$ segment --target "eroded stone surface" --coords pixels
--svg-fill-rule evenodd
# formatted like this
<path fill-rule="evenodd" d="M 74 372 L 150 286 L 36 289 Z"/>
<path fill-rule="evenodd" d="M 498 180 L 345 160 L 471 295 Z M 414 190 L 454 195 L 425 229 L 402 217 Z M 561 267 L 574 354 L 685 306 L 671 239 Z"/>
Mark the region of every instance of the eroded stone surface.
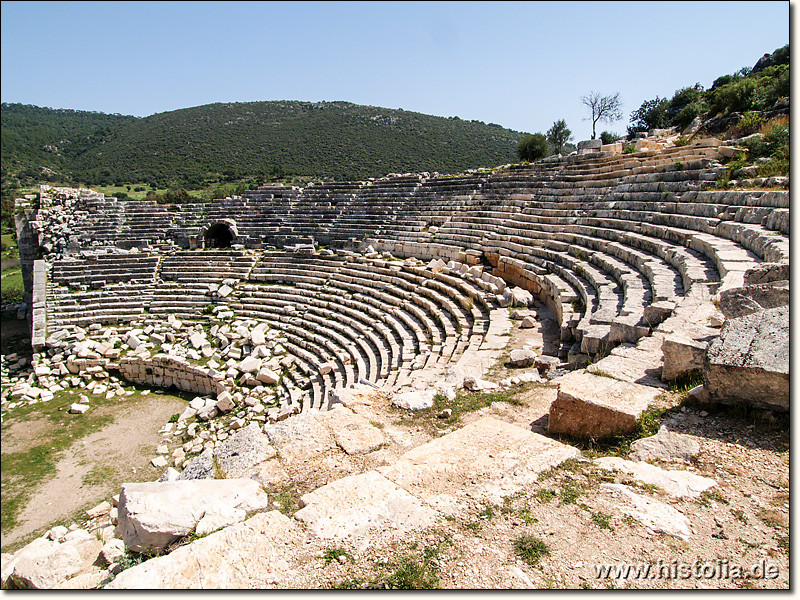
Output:
<path fill-rule="evenodd" d="M 340 405 L 329 411 L 319 413 L 319 418 L 331 431 L 337 445 L 345 452 L 350 455 L 359 454 L 366 454 L 378 449 L 386 443 L 385 437 L 381 430 L 371 424 L 369 420 L 347 408 Z"/>
<path fill-rule="evenodd" d="M 433 399 L 437 392 L 433 389 L 425 390 L 413 390 L 401 393 L 394 396 L 392 403 L 401 408 L 409 410 L 421 410 L 429 408 L 433 406 Z"/>
<path fill-rule="evenodd" d="M 247 511 L 265 510 L 268 506 L 268 498 L 256 481 L 245 479 L 231 479 L 219 480 L 212 479 L 155 483 L 129 483 L 122 486 L 118 511 L 118 531 L 127 548 L 139 552 L 158 552 L 176 540 L 194 531 L 199 521 L 216 513 L 228 513 L 230 509 L 240 509 L 242 519 Z"/>
<path fill-rule="evenodd" d="M 634 441 L 631 445 L 631 451 L 629 455 L 632 460 L 643 461 L 647 462 L 657 460 L 667 462 L 680 462 L 689 463 L 700 453 L 700 443 L 688 436 L 670 431 L 662 426 L 656 435 Z"/>
<path fill-rule="evenodd" d="M 304 544 L 306 537 L 297 523 L 276 511 L 257 514 L 246 521 L 226 528 L 178 549 L 166 556 L 155 558 L 122 572 L 105 589 L 255 589 L 267 587 L 286 587 L 285 582 L 291 581 L 297 565 L 289 562 L 287 548 L 295 548 Z"/>
<path fill-rule="evenodd" d="M 2 579 L 4 585 L 21 589 L 52 589 L 61 587 L 69 580 L 82 572 L 92 570 L 92 564 L 97 560 L 103 545 L 95 536 L 84 530 L 79 529 L 70 532 L 63 537 L 63 542 L 53 541 L 44 537 L 36 539 L 4 562 Z"/>
<path fill-rule="evenodd" d="M 437 512 L 376 471 L 341 478 L 301 497 L 302 509 L 295 513 L 295 518 L 305 523 L 314 535 L 327 539 L 355 539 L 364 540 L 372 535 L 379 535 L 381 531 L 391 530 L 399 533 L 423 528 L 434 524 L 438 517 Z"/>
<path fill-rule="evenodd" d="M 712 479 L 700 476 L 685 470 L 667 470 L 645 462 L 627 460 L 617 457 L 603 457 L 595 460 L 595 464 L 603 469 L 614 470 L 624 473 L 643 483 L 657 486 L 671 496 L 697 498 L 705 491 L 716 485 L 716 482 Z"/>
<path fill-rule="evenodd" d="M 576 371 L 557 379 L 559 387 L 556 400 L 552 404 L 549 411 L 548 432 L 555 434 L 567 434 L 572 436 L 598 438 L 629 433 L 635 429 L 637 420 L 660 393 L 659 389 L 600 376 L 584 372 Z"/>
<path fill-rule="evenodd" d="M 249 478 L 257 466 L 270 459 L 275 458 L 277 454 L 267 435 L 261 432 L 260 427 L 254 423 L 240 430 L 217 446 L 213 453 L 222 476 L 226 478 Z"/>
<path fill-rule="evenodd" d="M 789 281 L 774 281 L 721 291 L 719 295 L 719 308 L 726 318 L 736 318 L 764 310 L 789 305 Z"/>
<path fill-rule="evenodd" d="M 602 490 L 615 498 L 613 509 L 624 514 L 631 516 L 653 532 L 659 532 L 678 537 L 687 541 L 691 535 L 691 523 L 687 517 L 674 508 L 662 502 L 634 493 L 622 484 L 613 484 L 605 483 L 600 486 Z"/>
<path fill-rule="evenodd" d="M 378 471 L 390 480 L 436 509 L 448 513 L 456 513 L 468 497 L 499 503 L 503 498 L 516 492 L 537 479 L 539 473 L 568 459 L 580 456 L 577 449 L 511 424 L 487 416 L 445 436 L 413 449 L 401 456 L 394 465 L 379 468 Z"/>
<path fill-rule="evenodd" d="M 726 403 L 746 403 L 759 407 L 789 411 L 789 306 L 783 306 L 732 319 L 728 319 L 719 336 L 709 347 L 704 367 L 704 386 L 712 401 Z"/>
<path fill-rule="evenodd" d="M 264 426 L 264 431 L 269 437 L 281 459 L 288 461 L 309 459 L 336 448 L 336 443 L 329 429 L 318 420 L 315 412 L 308 411 L 276 424 Z"/>

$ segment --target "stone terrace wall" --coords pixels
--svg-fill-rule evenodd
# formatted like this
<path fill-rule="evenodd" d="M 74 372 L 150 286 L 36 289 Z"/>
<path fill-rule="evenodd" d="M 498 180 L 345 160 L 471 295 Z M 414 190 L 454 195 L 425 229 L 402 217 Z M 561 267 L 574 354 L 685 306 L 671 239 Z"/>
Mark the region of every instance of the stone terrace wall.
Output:
<path fill-rule="evenodd" d="M 174 386 L 180 390 L 206 395 L 216 394 L 222 391 L 220 383 L 223 379 L 222 375 L 209 368 L 197 367 L 168 356 L 157 355 L 151 358 L 127 357 L 120 360 L 119 367 L 120 372 L 126 380 L 142 385 L 163 388 Z"/>

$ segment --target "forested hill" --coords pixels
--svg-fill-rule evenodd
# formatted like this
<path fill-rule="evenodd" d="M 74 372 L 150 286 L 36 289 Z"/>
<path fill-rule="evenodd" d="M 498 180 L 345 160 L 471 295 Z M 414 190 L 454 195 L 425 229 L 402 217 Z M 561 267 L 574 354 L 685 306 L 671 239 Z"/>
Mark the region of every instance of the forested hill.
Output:
<path fill-rule="evenodd" d="M 435 171 L 453 173 L 480 166 L 493 167 L 516 159 L 516 149 L 523 134 L 492 124 L 340 102 L 273 101 L 242 103 L 219 103 L 157 114 L 144 118 L 49 109 L 17 104 L 2 104 L 2 163 L 4 179 L 21 175 L 42 180 L 44 174 L 53 181 L 73 181 L 94 185 L 143 182 L 196 187 L 212 181 L 233 181 L 251 177 L 260 181 L 289 175 L 341 180 L 354 180 L 396 172 Z"/>
<path fill-rule="evenodd" d="M 60 174 L 65 169 L 71 169 L 73 160 L 102 139 L 116 126 L 126 122 L 136 121 L 135 117 L 65 109 L 42 108 L 28 105 L 3 103 L 0 112 L 2 123 L 2 171 L 4 181 L 9 174 L 26 176 L 35 180 L 44 179 L 50 170 Z"/>

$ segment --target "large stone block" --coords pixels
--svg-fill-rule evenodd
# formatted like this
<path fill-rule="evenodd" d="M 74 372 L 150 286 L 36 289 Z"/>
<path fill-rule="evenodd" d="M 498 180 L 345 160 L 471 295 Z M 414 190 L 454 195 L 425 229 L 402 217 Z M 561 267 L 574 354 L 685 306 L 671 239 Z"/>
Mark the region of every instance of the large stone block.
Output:
<path fill-rule="evenodd" d="M 359 454 L 366 454 L 374 451 L 386 444 L 386 439 L 382 431 L 370 423 L 368 419 L 354 412 L 345 406 L 339 405 L 328 411 L 320 412 L 317 418 L 331 430 L 337 445 L 345 452 L 350 455 Z"/>
<path fill-rule="evenodd" d="M 577 449 L 522 428 L 487 416 L 456 431 L 406 452 L 395 464 L 377 469 L 388 479 L 436 509 L 447 514 L 457 514 L 475 500 L 500 503 L 504 497 L 514 494 L 537 480 L 540 473 L 566 460 L 581 455 Z"/>
<path fill-rule="evenodd" d="M 635 430 L 637 421 L 641 415 L 662 391 L 658 389 L 583 372 L 576 371 L 556 380 L 558 384 L 557 398 L 551 405 L 549 413 L 548 431 L 553 434 L 564 434 L 585 438 L 600 438 L 631 433 Z"/>
<path fill-rule="evenodd" d="M 598 139 L 592 139 L 588 140 L 583 140 L 578 142 L 577 146 L 578 152 L 585 151 L 600 151 L 602 145 L 602 140 Z"/>
<path fill-rule="evenodd" d="M 375 471 L 346 477 L 328 484 L 302 497 L 300 501 L 303 506 L 294 517 L 306 524 L 313 534 L 324 539 L 363 539 L 389 529 L 400 535 L 433 525 L 438 517 L 436 512 L 408 492 Z"/>
<path fill-rule="evenodd" d="M 198 527 L 203 528 L 202 521 L 212 519 L 219 514 L 227 515 L 233 509 L 237 509 L 242 521 L 248 511 L 267 510 L 268 498 L 256 481 L 245 479 L 203 479 L 199 480 L 182 480 L 158 483 L 129 483 L 122 486 L 118 510 L 118 531 L 127 548 L 139 552 L 161 552 L 171 543 L 191 533 Z"/>
<path fill-rule="evenodd" d="M 619 457 L 609 457 L 596 458 L 593 463 L 602 469 L 619 471 L 632 477 L 636 480 L 648 485 L 655 485 L 671 496 L 697 498 L 704 492 L 717 484 L 715 480 L 701 476 L 686 470 L 668 470 L 646 462 L 626 460 Z"/>
<path fill-rule="evenodd" d="M 697 338 L 684 332 L 676 332 L 665 336 L 662 345 L 664 360 L 662 374 L 662 381 L 672 381 L 684 374 L 702 371 L 706 352 L 710 341 L 715 335 L 701 338 Z"/>
<path fill-rule="evenodd" d="M 789 281 L 783 280 L 756 284 L 738 288 L 729 289 L 719 293 L 719 308 L 726 318 L 737 318 L 756 312 L 789 304 Z"/>
<path fill-rule="evenodd" d="M 244 522 L 233 525 L 178 549 L 166 556 L 155 558 L 122 572 L 105 589 L 261 589 L 272 586 L 285 588 L 290 586 L 299 565 L 290 561 L 288 549 L 304 548 L 307 537 L 297 523 L 276 511 L 256 515 Z M 311 557 L 301 557 L 304 562 Z"/>
<path fill-rule="evenodd" d="M 789 411 L 789 306 L 784 306 L 727 320 L 718 338 L 709 347 L 704 366 L 704 386 L 708 393 L 711 401 L 726 403 L 746 403 L 758 407 Z"/>
<path fill-rule="evenodd" d="M 214 456 L 218 469 L 225 478 L 250 477 L 258 465 L 270 459 L 275 458 L 277 454 L 275 449 L 271 444 L 267 435 L 263 433 L 257 424 L 252 424 L 236 432 L 237 433 L 220 443 L 214 450 Z"/>

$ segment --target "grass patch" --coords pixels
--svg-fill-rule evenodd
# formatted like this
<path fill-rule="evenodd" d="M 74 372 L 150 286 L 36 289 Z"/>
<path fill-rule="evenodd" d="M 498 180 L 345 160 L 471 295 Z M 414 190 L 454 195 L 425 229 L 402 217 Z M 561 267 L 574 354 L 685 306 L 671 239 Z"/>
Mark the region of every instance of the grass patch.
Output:
<path fill-rule="evenodd" d="M 3 304 L 18 303 L 22 301 L 24 291 L 24 287 L 21 268 L 17 267 L 2 272 L 2 281 L 0 291 L 0 295 Z"/>
<path fill-rule="evenodd" d="M 299 500 L 300 495 L 292 485 L 288 485 L 281 488 L 266 489 L 268 496 L 271 500 L 273 505 L 284 515 L 291 517 L 300 509 Z"/>
<path fill-rule="evenodd" d="M 495 511 L 493 506 L 488 506 L 480 511 L 478 514 L 478 518 L 489 520 L 495 517 L 496 515 Z"/>
<path fill-rule="evenodd" d="M 416 543 L 409 545 L 410 552 L 401 556 L 387 566 L 389 572 L 376 587 L 382 587 L 390 589 L 439 589 L 440 585 L 436 562 L 442 551 L 450 542 L 449 538 L 444 538 L 434 545 L 425 547 L 420 551 Z"/>
<path fill-rule="evenodd" d="M 513 544 L 514 551 L 521 559 L 531 566 L 535 566 L 541 559 L 541 558 L 550 554 L 550 550 L 544 541 L 531 535 L 525 534 L 516 539 Z"/>
<path fill-rule="evenodd" d="M 602 529 L 612 529 L 611 524 L 611 516 L 600 511 L 590 511 L 591 516 L 593 523 Z"/>
<path fill-rule="evenodd" d="M 541 503 L 550 503 L 556 497 L 556 493 L 551 490 L 547 489 L 538 489 L 534 496 Z"/>
<path fill-rule="evenodd" d="M 526 524 L 530 524 L 537 523 L 539 519 L 534 516 L 529 508 L 525 507 L 519 511 L 519 516 Z"/>
<path fill-rule="evenodd" d="M 561 488 L 559 492 L 559 497 L 561 501 L 561 504 L 576 504 L 581 494 L 581 487 L 578 481 L 569 477 L 565 477 L 561 483 Z"/>
<path fill-rule="evenodd" d="M 702 371 L 698 370 L 694 370 L 692 371 L 688 371 L 682 374 L 677 378 L 670 382 L 669 387 L 670 391 L 684 393 L 704 383 Z"/>
<path fill-rule="evenodd" d="M 83 476 L 81 484 L 83 486 L 94 486 L 101 485 L 107 481 L 114 479 L 117 475 L 117 473 L 113 468 L 102 465 L 95 465 L 91 471 Z"/>
<path fill-rule="evenodd" d="M 395 407 L 395 410 L 402 411 L 401 419 L 397 424 L 404 424 L 405 420 L 410 419 L 417 425 L 427 425 L 429 429 L 434 430 L 451 427 L 457 425 L 464 414 L 477 411 L 498 402 L 504 402 L 516 406 L 521 406 L 525 404 L 516 396 L 525 389 L 523 386 L 514 391 L 488 392 L 467 392 L 459 393 L 454 400 L 449 400 L 444 396 L 438 393 L 433 399 L 433 404 L 431 408 L 415 411 L 409 411 Z M 443 418 L 437 417 L 446 409 L 450 409 L 451 413 L 449 417 Z"/>
<path fill-rule="evenodd" d="M 154 555 L 146 553 L 138 553 L 128 549 L 126 549 L 122 557 L 121 557 L 116 561 L 120 568 L 120 572 L 139 565 L 154 557 Z"/>
<path fill-rule="evenodd" d="M 715 487 L 702 492 L 698 500 L 698 503 L 705 507 L 711 506 L 712 501 L 727 505 L 729 504 L 729 501 L 725 498 L 720 490 Z"/>
<path fill-rule="evenodd" d="M 344 556 L 346 561 L 353 562 L 353 558 L 349 553 L 344 550 L 337 548 L 327 549 L 323 554 L 322 559 L 324 560 L 326 565 L 329 565 L 332 561 L 343 562 L 339 559 Z"/>
<path fill-rule="evenodd" d="M 55 467 L 62 452 L 79 439 L 112 423 L 114 418 L 97 410 L 101 405 L 113 403 L 100 398 L 94 399 L 93 410 L 83 415 L 71 415 L 65 410 L 59 410 L 75 400 L 65 392 L 60 392 L 48 402 L 19 407 L 14 410 L 13 418 L 4 420 L 1 431 L 4 435 L 10 428 L 13 422 L 29 418 L 34 412 L 49 419 L 50 425 L 48 433 L 41 436 L 41 442 L 23 451 L 4 454 L 0 460 L 0 482 L 2 482 L 3 500 L 0 506 L 0 525 L 3 531 L 9 531 L 17 525 L 17 517 L 35 488 L 48 477 L 55 474 Z"/>
<path fill-rule="evenodd" d="M 0 430 L 3 440 L 9 440 L 13 427 L 16 431 L 26 421 L 37 421 L 37 434 L 35 438 L 27 440 L 27 447 L 21 450 L 3 453 L 0 459 L 0 485 L 2 489 L 2 502 L 0 506 L 0 527 L 5 534 L 18 525 L 18 517 L 37 488 L 56 473 L 56 465 L 69 448 L 83 438 L 113 423 L 121 402 L 116 397 L 108 400 L 104 396 L 92 396 L 92 409 L 83 415 L 69 414 L 67 409 L 71 403 L 77 401 L 77 393 L 70 394 L 68 390 L 55 393 L 53 400 L 15 407 L 5 415 Z M 81 486 L 107 486 L 124 476 L 111 467 L 106 465 L 96 465 L 82 478 Z M 140 394 L 125 397 L 126 409 L 142 398 Z"/>
<path fill-rule="evenodd" d="M 394 566 L 394 572 L 387 578 L 386 583 L 390 589 L 436 589 L 440 587 L 439 583 L 438 574 L 430 565 L 429 562 L 412 556 L 402 556 Z"/>

